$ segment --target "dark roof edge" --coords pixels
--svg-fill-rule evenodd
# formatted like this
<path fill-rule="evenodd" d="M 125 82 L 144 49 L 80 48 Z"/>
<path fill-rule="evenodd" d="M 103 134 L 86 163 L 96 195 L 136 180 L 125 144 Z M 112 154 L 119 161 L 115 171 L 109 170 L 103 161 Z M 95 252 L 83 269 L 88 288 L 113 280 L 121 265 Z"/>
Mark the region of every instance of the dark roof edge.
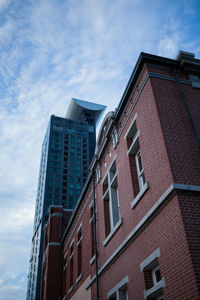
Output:
<path fill-rule="evenodd" d="M 83 188 L 76 205 L 72 214 L 65 230 L 62 237 L 61 242 L 62 244 L 68 232 L 71 227 L 72 223 L 75 218 L 79 208 L 87 191 L 88 187 L 88 186 L 90 183 L 92 179 L 92 173 L 91 171 L 88 175 L 87 180 L 85 183 Z"/>
<path fill-rule="evenodd" d="M 130 94 L 132 90 L 133 85 L 134 86 L 145 63 L 158 63 L 162 65 L 178 65 L 178 63 L 176 60 L 147 53 L 141 52 L 136 63 L 134 68 L 127 85 L 122 96 L 118 106 L 115 111 L 115 120 L 117 121 L 120 119 L 121 113 L 124 108 L 126 104 L 129 99 Z"/>

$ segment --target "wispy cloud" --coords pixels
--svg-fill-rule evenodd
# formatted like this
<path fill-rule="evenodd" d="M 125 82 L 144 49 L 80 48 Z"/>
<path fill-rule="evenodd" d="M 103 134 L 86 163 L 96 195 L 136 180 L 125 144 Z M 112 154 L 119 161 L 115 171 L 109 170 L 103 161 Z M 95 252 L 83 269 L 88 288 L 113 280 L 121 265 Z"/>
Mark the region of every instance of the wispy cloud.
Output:
<path fill-rule="evenodd" d="M 109 110 L 113 110 L 117 106 L 136 60 L 141 51 L 162 55 L 174 58 L 179 49 L 194 52 L 200 47 L 200 31 L 199 2 L 194 0 L 171 2 L 138 0 L 130 1 L 114 0 L 109 1 L 83 0 L 70 0 L 66 1 L 56 0 L 26 1 L 0 0 L 0 46 L 1 50 L 0 63 L 0 163 L 1 167 L 0 174 L 0 215 L 1 221 L 0 237 L 1 241 L 0 252 L 0 300 L 25 299 L 26 279 L 30 249 L 37 181 L 42 140 L 51 114 L 64 116 L 71 97 L 83 99 L 109 105 Z"/>

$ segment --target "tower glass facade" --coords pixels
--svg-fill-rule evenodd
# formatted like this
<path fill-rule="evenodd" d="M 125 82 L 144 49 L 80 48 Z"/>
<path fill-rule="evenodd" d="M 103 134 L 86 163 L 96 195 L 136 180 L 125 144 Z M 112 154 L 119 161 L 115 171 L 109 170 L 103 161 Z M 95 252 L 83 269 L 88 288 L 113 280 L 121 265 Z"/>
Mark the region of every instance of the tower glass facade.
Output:
<path fill-rule="evenodd" d="M 27 291 L 27 300 L 40 300 L 40 290 L 41 272 L 43 253 L 43 228 L 48 219 L 48 210 L 50 205 L 62 205 L 65 209 L 72 210 L 75 206 L 87 177 L 89 164 L 93 156 L 96 143 L 96 125 L 105 107 L 104 106 L 76 99 L 72 99 L 69 106 L 66 118 L 63 118 L 52 115 L 50 120 L 42 146 L 40 167 L 36 203 L 32 242 Z"/>

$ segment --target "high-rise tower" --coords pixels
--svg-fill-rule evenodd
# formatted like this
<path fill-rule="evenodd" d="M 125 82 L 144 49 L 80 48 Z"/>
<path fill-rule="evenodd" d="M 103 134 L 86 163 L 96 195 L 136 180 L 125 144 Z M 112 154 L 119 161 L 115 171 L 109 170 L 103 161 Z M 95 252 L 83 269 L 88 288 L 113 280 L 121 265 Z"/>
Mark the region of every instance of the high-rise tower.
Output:
<path fill-rule="evenodd" d="M 96 141 L 96 125 L 101 115 L 106 107 L 102 105 L 97 104 L 81 100 L 72 99 L 69 105 L 67 113 L 65 118 L 63 118 L 52 115 L 50 120 L 42 146 L 41 159 L 38 184 L 32 242 L 31 256 L 29 270 L 27 293 L 27 300 L 39 300 L 40 296 L 40 292 L 41 270 L 43 254 L 43 228 L 48 219 L 48 209 L 50 205 L 62 205 L 65 209 L 72 210 L 75 206 L 84 184 L 87 178 L 88 172 L 88 167 L 94 153 Z"/>

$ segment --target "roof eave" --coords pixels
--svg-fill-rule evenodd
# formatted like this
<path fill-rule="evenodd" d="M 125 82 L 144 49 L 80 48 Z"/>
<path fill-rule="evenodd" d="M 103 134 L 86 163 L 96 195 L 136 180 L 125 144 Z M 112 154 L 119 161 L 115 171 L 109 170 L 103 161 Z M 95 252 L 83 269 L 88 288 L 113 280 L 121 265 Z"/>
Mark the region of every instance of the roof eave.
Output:
<path fill-rule="evenodd" d="M 178 63 L 176 60 L 163 57 L 141 52 L 134 68 L 130 78 L 126 87 L 123 94 L 119 104 L 115 112 L 115 121 L 119 121 L 122 112 L 128 101 L 133 88 L 142 70 L 145 63 L 151 63 L 163 65 L 178 65 Z"/>

